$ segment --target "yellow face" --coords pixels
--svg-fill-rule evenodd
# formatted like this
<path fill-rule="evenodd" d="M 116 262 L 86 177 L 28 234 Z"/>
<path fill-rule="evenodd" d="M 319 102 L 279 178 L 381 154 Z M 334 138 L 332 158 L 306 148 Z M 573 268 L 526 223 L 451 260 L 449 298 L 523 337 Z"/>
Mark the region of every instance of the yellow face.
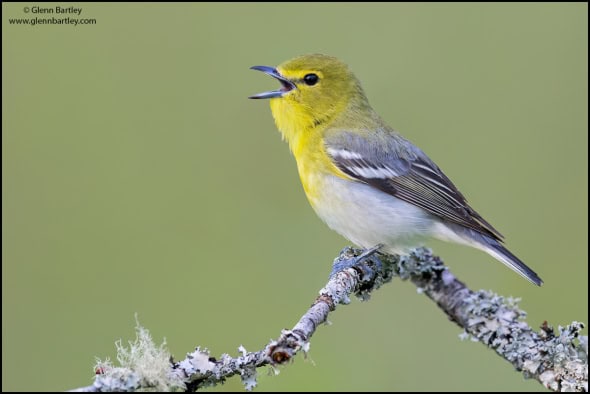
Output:
<path fill-rule="evenodd" d="M 283 63 L 277 67 L 277 71 L 284 77 L 293 83 L 297 87 L 285 93 L 279 100 L 284 100 L 293 106 L 300 107 L 299 111 L 304 111 L 313 119 L 320 121 L 336 111 L 341 110 L 360 89 L 358 82 L 347 66 L 336 58 L 324 55 L 315 54 L 301 56 Z"/>
<path fill-rule="evenodd" d="M 252 67 L 276 78 L 282 85 L 281 89 L 256 95 L 250 98 L 270 98 L 272 111 L 278 126 L 281 131 L 294 126 L 301 128 L 315 127 L 328 121 L 343 110 L 352 99 L 364 96 L 359 83 L 347 66 L 336 58 L 319 54 L 311 54 L 298 57 L 283 63 L 275 69 L 263 66 Z"/>

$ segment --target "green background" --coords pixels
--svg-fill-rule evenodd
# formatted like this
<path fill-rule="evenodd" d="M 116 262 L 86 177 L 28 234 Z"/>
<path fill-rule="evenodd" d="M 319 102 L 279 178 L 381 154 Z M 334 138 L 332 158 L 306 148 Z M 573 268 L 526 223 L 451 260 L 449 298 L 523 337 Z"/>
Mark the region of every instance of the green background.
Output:
<path fill-rule="evenodd" d="M 65 390 L 92 383 L 94 356 L 114 358 L 114 341 L 134 339 L 134 313 L 159 343 L 165 336 L 170 350 L 178 359 L 197 345 L 208 347 L 216 357 L 225 352 L 235 355 L 240 344 L 250 351 L 260 349 L 283 328 L 292 327 L 326 281 L 334 257 L 348 242 L 327 228 L 307 205 L 293 159 L 275 128 L 267 102 L 247 100 L 248 95 L 275 88 L 277 82 L 248 68 L 253 65 L 274 65 L 303 53 L 320 52 L 337 56 L 349 64 L 363 84 L 373 106 L 392 125 L 431 156 L 464 193 L 475 208 L 507 237 L 507 245 L 546 281 L 538 289 L 482 252 L 436 241 L 430 245 L 470 287 L 521 297 L 530 324 L 536 328 L 545 320 L 555 325 L 588 320 L 587 117 L 587 4 L 182 4 L 2 3 L 2 390 Z M 276 377 L 259 370 L 259 390 L 543 390 L 481 344 L 458 340 L 459 329 L 409 283 L 395 281 L 378 291 L 367 304 L 357 300 L 331 314 L 331 325 L 320 327 L 313 338 L 308 359 L 299 356 Z M 36 16 L 22 11 L 25 7 L 81 6 L 83 18 L 96 18 L 95 26 L 10 26 L 7 19 Z M 238 377 L 210 391 L 242 390 Z"/>

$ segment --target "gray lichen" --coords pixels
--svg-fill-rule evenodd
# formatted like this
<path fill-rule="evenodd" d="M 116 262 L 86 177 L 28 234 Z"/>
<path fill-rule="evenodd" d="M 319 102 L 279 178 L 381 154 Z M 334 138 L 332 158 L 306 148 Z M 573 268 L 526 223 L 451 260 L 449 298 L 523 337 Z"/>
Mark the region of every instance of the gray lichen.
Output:
<path fill-rule="evenodd" d="M 556 391 L 587 391 L 588 362 L 587 355 L 587 337 L 578 335 L 585 325 L 576 321 L 565 327 L 558 327 L 558 334 L 545 323 L 538 334 L 523 321 L 527 314 L 517 307 L 518 299 L 503 297 L 488 291 L 478 291 L 465 298 L 463 308 L 466 314 L 466 323 L 463 336 L 476 340 L 495 350 L 498 354 L 510 362 L 528 378 L 536 378 L 547 388 Z"/>
<path fill-rule="evenodd" d="M 119 366 L 115 367 L 110 361 L 98 361 L 96 368 L 97 374 L 94 384 L 76 391 L 173 391 L 178 390 L 195 391 L 201 388 L 220 384 L 233 375 L 240 375 L 246 390 L 252 390 L 256 385 L 257 367 L 268 366 L 276 372 L 276 366 L 292 361 L 299 351 L 308 352 L 311 337 L 319 325 L 326 322 L 329 314 L 339 304 L 350 303 L 350 294 L 354 294 L 362 300 L 368 300 L 371 293 L 395 277 L 412 282 L 418 289 L 418 293 L 427 296 L 457 324 L 464 329 L 461 338 L 481 342 L 511 363 L 528 378 L 536 379 L 549 389 L 556 391 L 588 391 L 588 338 L 579 334 L 584 324 L 576 322 L 564 327 L 559 327 L 557 333 L 545 322 L 537 333 L 525 323 L 526 313 L 518 307 L 518 299 L 503 297 L 489 291 L 472 291 L 459 281 L 429 249 L 423 248 L 416 249 L 406 256 L 372 255 L 359 261 L 355 258 L 363 251 L 346 247 L 335 260 L 335 264 L 345 267 L 333 274 L 312 305 L 291 330 L 282 330 L 281 336 L 258 352 L 248 352 L 241 346 L 237 358 L 224 353 L 217 359 L 211 356 L 208 350 L 198 347 L 181 361 L 173 362 L 163 344 L 156 347 L 147 330 L 137 324 L 137 338 L 126 347 L 119 341 L 117 345 Z"/>

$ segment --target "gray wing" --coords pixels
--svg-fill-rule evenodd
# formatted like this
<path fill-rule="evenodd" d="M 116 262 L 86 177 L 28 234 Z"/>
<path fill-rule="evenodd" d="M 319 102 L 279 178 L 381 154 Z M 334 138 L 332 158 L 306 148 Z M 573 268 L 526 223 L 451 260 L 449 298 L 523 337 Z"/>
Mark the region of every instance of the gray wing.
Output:
<path fill-rule="evenodd" d="M 355 133 L 343 132 L 327 137 L 325 141 L 325 147 L 328 154 L 339 169 L 351 177 L 407 202 L 415 205 L 444 220 L 461 225 L 500 241 L 504 237 L 469 206 L 465 198 L 434 162 L 429 159 L 424 152 L 399 135 L 384 129 L 376 132 L 372 137 L 372 144 L 367 143 L 364 136 Z"/>

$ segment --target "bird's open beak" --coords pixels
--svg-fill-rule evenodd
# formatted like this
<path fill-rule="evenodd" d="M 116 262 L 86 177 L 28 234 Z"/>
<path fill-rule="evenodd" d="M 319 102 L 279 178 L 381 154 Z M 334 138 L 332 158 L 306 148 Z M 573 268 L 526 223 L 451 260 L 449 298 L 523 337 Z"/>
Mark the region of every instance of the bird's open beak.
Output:
<path fill-rule="evenodd" d="M 284 77 L 276 70 L 276 68 L 265 66 L 254 66 L 250 69 L 261 71 L 277 79 L 281 83 L 282 87 L 278 90 L 264 92 L 250 96 L 248 97 L 251 99 L 262 99 L 282 97 L 286 93 L 296 88 L 295 84 Z"/>

